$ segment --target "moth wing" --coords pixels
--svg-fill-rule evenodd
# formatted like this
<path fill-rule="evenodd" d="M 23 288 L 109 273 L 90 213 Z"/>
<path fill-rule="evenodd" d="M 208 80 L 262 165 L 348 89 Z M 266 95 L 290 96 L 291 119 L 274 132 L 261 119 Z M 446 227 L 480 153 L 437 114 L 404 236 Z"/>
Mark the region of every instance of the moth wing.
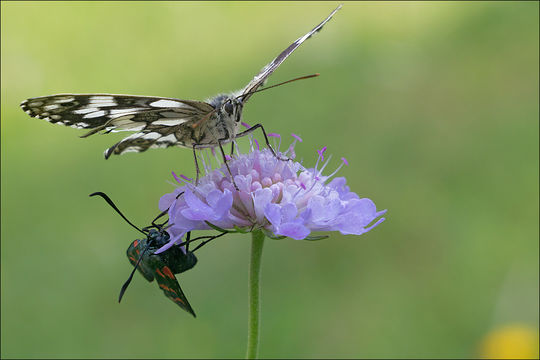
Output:
<path fill-rule="evenodd" d="M 127 250 L 127 255 L 130 262 L 133 266 L 135 266 L 141 254 L 146 246 L 146 240 L 135 240 L 130 245 Z M 140 261 L 138 268 L 139 272 L 150 282 L 154 280 L 153 272 L 146 268 L 144 261 Z"/>
<path fill-rule="evenodd" d="M 151 260 L 155 270 L 155 274 L 154 275 L 159 286 L 163 291 L 166 297 L 167 297 L 186 311 L 196 317 L 195 313 L 183 292 L 175 276 L 169 267 L 164 264 L 158 256 L 151 256 Z"/>
<path fill-rule="evenodd" d="M 59 94 L 55 95 L 32 98 L 23 101 L 20 106 L 28 114 L 32 117 L 46 120 L 52 123 L 78 128 L 93 129 L 86 136 L 93 134 L 101 130 L 109 131 L 140 131 L 153 122 L 162 120 L 161 124 L 167 126 L 174 126 L 179 121 L 185 122 L 196 121 L 214 109 L 210 104 L 199 101 L 170 98 L 107 94 Z"/>
<path fill-rule="evenodd" d="M 339 5 L 327 18 L 310 31 L 295 41 L 287 48 L 261 70 L 242 91 L 242 101 L 246 102 L 251 96 L 250 92 L 256 91 L 266 80 L 296 48 L 298 48 L 303 42 L 322 29 L 322 28 L 343 5 Z"/>

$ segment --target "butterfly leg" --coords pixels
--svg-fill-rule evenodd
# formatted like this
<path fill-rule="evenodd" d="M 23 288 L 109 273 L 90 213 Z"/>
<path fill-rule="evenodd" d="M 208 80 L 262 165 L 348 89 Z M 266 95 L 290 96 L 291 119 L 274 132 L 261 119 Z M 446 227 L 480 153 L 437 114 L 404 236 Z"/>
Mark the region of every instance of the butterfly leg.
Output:
<path fill-rule="evenodd" d="M 236 190 L 239 191 L 239 189 L 235 182 L 229 166 L 227 160 L 227 156 L 223 148 L 223 142 L 224 142 L 229 139 L 221 139 L 223 140 L 218 140 L 218 144 L 223 158 L 224 163 L 231 177 L 232 182 Z M 195 185 L 197 186 L 198 185 L 199 175 L 200 170 L 199 169 L 197 158 L 195 150 L 199 147 L 195 144 L 193 146 L 193 152 L 195 161 L 196 173 L 196 180 Z"/>
<path fill-rule="evenodd" d="M 250 134 L 255 131 L 255 130 L 260 128 L 264 136 L 265 140 L 267 146 L 275 157 L 280 160 L 285 161 L 289 161 L 290 159 L 286 157 L 278 156 L 270 144 L 269 141 L 268 137 L 264 128 L 261 124 L 256 124 L 248 129 L 236 135 L 235 139 L 236 138 L 242 137 Z"/>
<path fill-rule="evenodd" d="M 229 167 L 228 163 L 227 158 L 224 151 L 222 142 L 223 142 L 228 139 L 221 139 L 217 141 L 225 164 L 231 178 L 233 184 L 236 190 L 239 191 L 239 189 L 234 180 L 234 178 Z"/>
<path fill-rule="evenodd" d="M 198 186 L 199 176 L 200 171 L 199 169 L 197 157 L 196 152 L 196 146 L 194 143 L 193 148 L 193 152 L 194 160 L 196 171 L 196 177 L 195 186 Z"/>

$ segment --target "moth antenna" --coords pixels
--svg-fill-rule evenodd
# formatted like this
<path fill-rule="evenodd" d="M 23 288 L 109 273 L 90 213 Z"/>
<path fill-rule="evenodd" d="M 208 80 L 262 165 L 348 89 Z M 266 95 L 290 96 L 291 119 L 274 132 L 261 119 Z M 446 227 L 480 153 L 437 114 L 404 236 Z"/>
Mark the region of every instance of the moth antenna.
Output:
<path fill-rule="evenodd" d="M 156 221 L 160 218 L 167 214 L 167 213 L 170 208 L 169 206 L 169 208 L 163 211 L 157 216 L 152 221 L 150 226 L 146 226 L 141 230 L 145 231 L 151 228 L 155 228 L 159 230 L 165 230 L 173 224 L 169 224 L 169 225 L 165 227 L 165 225 L 168 221 L 169 220 L 166 221 L 161 224 L 156 224 Z M 185 192 L 182 192 L 176 196 L 176 200 L 177 199 Z"/>
<path fill-rule="evenodd" d="M 148 243 L 148 244 L 141 254 L 130 275 L 127 280 L 123 285 L 120 291 L 119 296 L 118 302 L 120 303 L 123 296 L 126 290 L 132 280 L 133 276 L 139 265 L 146 251 L 149 249 L 150 243 Z"/>
<path fill-rule="evenodd" d="M 136 226 L 126 218 L 123 214 L 117 207 L 114 203 L 105 193 L 101 192 L 95 192 L 89 195 L 90 197 L 95 196 L 97 195 L 102 197 L 121 217 L 129 224 L 140 232 L 147 236 L 147 233 L 146 233 Z"/>
<path fill-rule="evenodd" d="M 319 76 L 320 75 L 319 73 L 315 73 L 315 74 L 308 75 L 296 78 L 286 81 L 267 87 L 253 91 L 242 94 L 236 97 L 236 99 L 252 94 L 266 90 L 279 86 L 292 82 L 299 80 L 307 79 Z"/>
<path fill-rule="evenodd" d="M 167 213 L 169 209 L 167 209 L 163 211 L 151 222 L 152 226 L 160 229 L 164 226 L 167 221 L 166 221 L 162 224 L 156 224 L 155 222 L 160 218 L 167 214 Z"/>

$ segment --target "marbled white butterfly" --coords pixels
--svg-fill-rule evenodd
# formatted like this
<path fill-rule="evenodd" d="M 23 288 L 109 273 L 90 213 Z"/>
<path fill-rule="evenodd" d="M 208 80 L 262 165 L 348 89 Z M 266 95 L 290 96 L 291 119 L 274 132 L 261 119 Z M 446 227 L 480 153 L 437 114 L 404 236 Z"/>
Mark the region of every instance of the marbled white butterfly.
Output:
<path fill-rule="evenodd" d="M 219 146 L 223 154 L 222 144 L 246 135 L 260 127 L 268 143 L 264 129 L 260 123 L 243 132 L 239 132 L 243 106 L 248 100 L 287 57 L 306 40 L 321 29 L 341 7 L 341 4 L 322 22 L 306 34 L 295 41 L 267 65 L 239 92 L 218 95 L 206 101 L 186 100 L 171 98 L 105 94 L 60 94 L 27 99 L 21 103 L 22 109 L 31 116 L 54 123 L 77 128 L 91 129 L 82 138 L 102 131 L 106 133 L 120 131 L 137 131 L 136 133 L 123 139 L 105 151 L 105 159 L 112 154 L 121 154 L 125 152 L 142 152 L 150 148 L 158 148 L 178 146 L 195 149 Z"/>

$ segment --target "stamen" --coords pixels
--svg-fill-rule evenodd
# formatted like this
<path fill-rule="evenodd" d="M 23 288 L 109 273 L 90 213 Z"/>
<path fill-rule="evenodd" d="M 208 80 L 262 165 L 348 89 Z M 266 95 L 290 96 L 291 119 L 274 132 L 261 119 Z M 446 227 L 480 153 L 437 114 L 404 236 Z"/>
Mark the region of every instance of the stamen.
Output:
<path fill-rule="evenodd" d="M 302 138 L 301 138 L 297 135 L 293 133 L 291 133 L 292 138 L 293 137 L 300 142 L 303 142 Z"/>
<path fill-rule="evenodd" d="M 180 177 L 189 182 L 190 182 L 194 179 L 191 178 L 188 178 L 188 177 L 182 174 L 180 174 Z"/>
<path fill-rule="evenodd" d="M 330 155 L 325 162 L 319 171 L 319 174 L 317 175 L 322 175 L 322 172 L 328 164 L 332 157 L 332 155 Z"/>
<path fill-rule="evenodd" d="M 386 219 L 384 218 L 382 218 L 380 219 L 375 223 L 371 226 L 366 229 L 365 228 L 365 232 L 371 231 L 370 230 L 378 225 Z"/>
<path fill-rule="evenodd" d="M 342 157 L 341 160 L 342 160 L 344 164 L 348 166 L 349 164 L 345 157 Z"/>
<path fill-rule="evenodd" d="M 294 150 L 294 142 L 293 145 L 292 143 L 284 154 L 286 156 L 292 159 L 294 159 L 296 158 L 296 154 Z M 290 152 L 290 156 L 288 155 Z"/>
<path fill-rule="evenodd" d="M 257 140 L 254 138 L 253 139 L 257 147 L 257 150 L 260 150 L 259 144 Z"/>
<path fill-rule="evenodd" d="M 241 122 L 241 125 L 248 129 L 252 127 L 248 124 L 244 122 Z"/>
<path fill-rule="evenodd" d="M 203 168 L 205 172 L 205 174 L 206 176 L 209 172 L 209 167 L 211 171 L 211 167 L 210 158 L 208 160 L 208 165 L 207 163 L 204 154 L 205 153 L 201 151 L 200 154 L 201 154 L 200 158 L 201 158 Z"/>
<path fill-rule="evenodd" d="M 172 174 L 175 180 L 180 184 L 184 183 L 177 177 L 177 176 L 173 170 L 172 173 Z"/>
<path fill-rule="evenodd" d="M 317 154 L 318 153 L 320 158 L 324 161 L 324 155 L 323 155 L 327 148 L 325 145 L 321 150 L 317 150 Z"/>
<path fill-rule="evenodd" d="M 328 176 L 327 180 L 328 180 L 334 176 L 346 163 L 347 162 L 342 162 L 335 171 Z"/>
<path fill-rule="evenodd" d="M 277 145 L 275 141 L 274 143 L 274 147 L 275 147 L 277 152 L 279 152 L 281 144 L 281 135 L 277 133 L 268 133 L 267 136 L 270 137 L 279 138 L 279 142 Z"/>

